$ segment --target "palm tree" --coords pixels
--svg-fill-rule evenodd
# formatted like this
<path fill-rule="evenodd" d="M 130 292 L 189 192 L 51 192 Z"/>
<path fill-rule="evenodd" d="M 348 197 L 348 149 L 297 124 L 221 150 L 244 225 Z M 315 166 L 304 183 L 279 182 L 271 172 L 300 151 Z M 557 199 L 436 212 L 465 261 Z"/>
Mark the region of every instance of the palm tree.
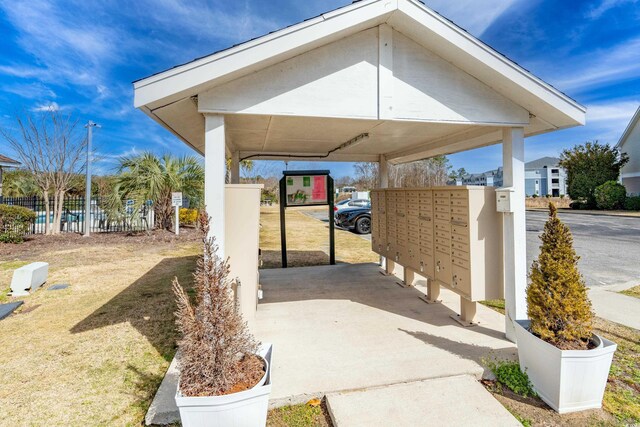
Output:
<path fill-rule="evenodd" d="M 139 209 L 149 200 L 153 202 L 156 228 L 160 228 L 168 230 L 172 227 L 172 213 L 171 192 L 182 192 L 184 196 L 195 202 L 196 205 L 202 206 L 204 186 L 204 168 L 198 159 L 193 156 L 176 157 L 166 153 L 160 157 L 149 151 L 144 153 L 127 157 L 120 159 L 119 174 L 116 186 L 121 196 L 121 200 L 126 198 L 135 200 Z"/>

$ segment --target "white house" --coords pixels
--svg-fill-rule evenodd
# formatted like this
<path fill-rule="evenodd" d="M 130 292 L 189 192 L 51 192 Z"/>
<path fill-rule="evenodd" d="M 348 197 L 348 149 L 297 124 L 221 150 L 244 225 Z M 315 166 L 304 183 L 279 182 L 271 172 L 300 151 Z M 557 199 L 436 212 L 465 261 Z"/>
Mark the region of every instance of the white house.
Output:
<path fill-rule="evenodd" d="M 239 183 L 239 162 L 243 159 L 361 161 L 380 162 L 380 187 L 388 187 L 387 165 L 400 163 L 502 143 L 504 186 L 514 187 L 512 211 L 504 214 L 504 276 L 507 311 L 507 336 L 513 339 L 513 320 L 526 318 L 526 257 L 524 137 L 585 124 L 587 109 L 416 0 L 363 0 L 264 36 L 134 82 L 135 106 L 205 157 L 205 201 L 221 251 L 225 254 L 225 182 L 226 158 L 232 160 L 232 182 Z"/>
<path fill-rule="evenodd" d="M 640 107 L 639 107 L 625 130 L 616 147 L 620 152 L 625 153 L 629 156 L 629 162 L 621 169 L 621 182 L 626 188 L 628 194 L 633 195 L 640 195 Z"/>

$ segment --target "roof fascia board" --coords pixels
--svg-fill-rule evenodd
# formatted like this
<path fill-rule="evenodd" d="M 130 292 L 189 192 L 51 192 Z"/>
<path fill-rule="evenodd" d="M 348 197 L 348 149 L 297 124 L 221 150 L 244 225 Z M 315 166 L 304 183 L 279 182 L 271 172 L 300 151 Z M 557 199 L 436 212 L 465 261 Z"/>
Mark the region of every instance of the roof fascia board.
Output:
<path fill-rule="evenodd" d="M 371 27 L 383 22 L 397 9 L 397 0 L 368 0 L 355 3 L 251 41 L 178 67 L 166 71 L 134 83 L 134 106 L 138 107 L 165 99 L 169 100 L 196 94 L 206 86 L 212 86 L 218 83 L 217 79 L 231 80 L 265 67 L 282 61 L 297 54 L 365 29 L 362 25 L 371 22 Z"/>
<path fill-rule="evenodd" d="M 586 108 L 532 74 L 462 29 L 416 0 L 398 0 L 398 8 L 400 12 L 434 32 L 454 46 L 472 56 L 490 68 L 495 70 L 512 81 L 573 119 L 578 124 L 585 124 Z"/>
<path fill-rule="evenodd" d="M 631 120 L 625 129 L 619 141 L 614 148 L 619 148 L 623 146 L 626 142 L 631 133 L 640 120 L 640 106 L 639 106 Z"/>

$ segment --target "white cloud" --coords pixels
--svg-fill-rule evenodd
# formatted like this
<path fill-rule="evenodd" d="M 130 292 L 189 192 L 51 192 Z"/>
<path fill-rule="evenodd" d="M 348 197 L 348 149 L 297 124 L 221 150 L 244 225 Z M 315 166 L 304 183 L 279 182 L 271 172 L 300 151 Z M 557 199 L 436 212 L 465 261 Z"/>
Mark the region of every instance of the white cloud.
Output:
<path fill-rule="evenodd" d="M 594 20 L 600 18 L 603 14 L 612 9 L 618 6 L 628 3 L 637 3 L 639 0 L 602 0 L 598 6 L 590 9 L 587 14 L 587 17 Z"/>
<path fill-rule="evenodd" d="M 60 111 L 60 106 L 55 102 L 52 102 L 48 103 L 44 103 L 36 105 L 33 109 L 31 110 L 35 112 L 56 111 Z"/>
<path fill-rule="evenodd" d="M 56 98 L 57 94 L 51 89 L 42 83 L 36 82 L 31 83 L 21 83 L 2 86 L 2 90 L 6 92 L 15 94 L 23 98 L 29 99 Z"/>
<path fill-rule="evenodd" d="M 457 1 L 445 0 L 425 0 L 426 5 L 454 22 L 474 35 L 479 36 L 497 19 L 508 9 L 519 0 L 461 0 Z"/>
<path fill-rule="evenodd" d="M 634 114 L 640 104 L 640 97 L 639 99 L 600 104 L 588 105 L 587 119 L 591 122 L 610 122 L 617 121 L 628 122 Z"/>
<path fill-rule="evenodd" d="M 636 78 L 640 73 L 640 37 L 628 40 L 612 48 L 591 51 L 580 57 L 571 58 L 571 67 L 566 67 L 562 71 L 569 71 L 573 76 L 557 79 L 556 84 L 564 90 L 579 89 L 583 90 L 601 84 L 616 81 L 621 81 L 630 78 Z"/>

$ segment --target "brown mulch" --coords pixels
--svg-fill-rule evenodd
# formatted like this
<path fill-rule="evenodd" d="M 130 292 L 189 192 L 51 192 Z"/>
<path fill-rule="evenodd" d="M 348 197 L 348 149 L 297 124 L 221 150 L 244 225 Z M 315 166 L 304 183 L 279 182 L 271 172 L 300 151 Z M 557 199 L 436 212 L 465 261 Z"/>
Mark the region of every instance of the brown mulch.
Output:
<path fill-rule="evenodd" d="M 261 380 L 265 372 L 265 363 L 263 359 L 257 356 L 250 356 L 241 361 L 241 371 L 245 380 L 236 384 L 224 393 L 225 395 L 240 392 L 252 388 Z"/>
<path fill-rule="evenodd" d="M 147 232 L 128 233 L 124 232 L 104 233 L 92 233 L 88 238 L 76 233 L 62 233 L 58 235 L 44 235 L 40 234 L 28 236 L 24 242 L 19 244 L 0 243 L 0 260 L 7 260 L 15 258 L 32 259 L 42 254 L 56 250 L 73 249 L 84 246 L 91 247 L 101 246 L 106 247 L 125 244 L 132 245 L 147 246 L 162 243 L 184 243 L 196 241 L 201 237 L 197 229 L 189 227 L 181 227 L 178 237 L 173 232 L 162 230 L 155 230 Z"/>
<path fill-rule="evenodd" d="M 559 426 L 578 427 L 598 425 L 599 426 L 610 426 L 617 425 L 616 419 L 611 415 L 602 409 L 590 410 L 579 412 L 560 415 L 549 407 L 539 397 L 523 397 L 500 385 L 494 381 L 482 380 L 481 382 L 494 397 L 513 414 L 517 414 L 523 424 L 535 427 Z"/>

